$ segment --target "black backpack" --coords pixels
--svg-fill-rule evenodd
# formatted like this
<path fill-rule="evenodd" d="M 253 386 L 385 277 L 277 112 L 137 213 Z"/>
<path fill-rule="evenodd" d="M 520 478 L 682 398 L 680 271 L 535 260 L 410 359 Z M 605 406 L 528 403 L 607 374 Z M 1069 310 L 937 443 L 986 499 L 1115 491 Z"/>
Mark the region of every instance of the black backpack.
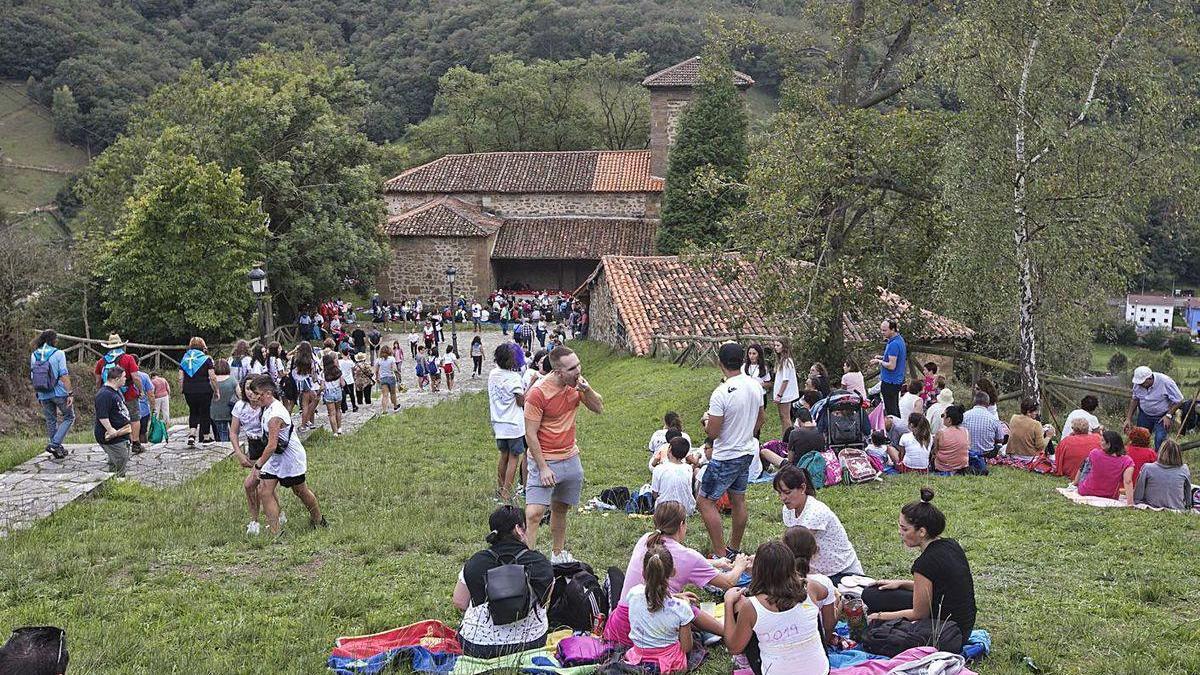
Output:
<path fill-rule="evenodd" d="M 612 505 L 619 510 L 624 510 L 631 497 L 630 489 L 626 487 L 621 486 L 605 489 L 601 492 L 599 497 L 601 502 Z"/>
<path fill-rule="evenodd" d="M 596 618 L 609 613 L 609 598 L 589 564 L 577 562 L 554 564 L 554 585 L 548 610 L 548 616 L 551 629 L 565 625 L 575 631 L 592 632 L 595 626 Z"/>
<path fill-rule="evenodd" d="M 298 401 L 299 395 L 298 389 L 294 378 L 290 370 L 280 377 L 279 385 L 282 398 L 291 401 Z"/>
<path fill-rule="evenodd" d="M 623 569 L 618 567 L 613 566 L 608 568 L 602 585 L 608 604 L 609 610 L 615 609 L 620 601 L 621 591 L 622 593 L 625 578 Z"/>
<path fill-rule="evenodd" d="M 485 573 L 485 592 L 488 604 L 488 609 L 494 625 L 505 625 L 517 622 L 527 617 L 535 604 L 528 573 L 525 567 L 519 563 L 521 556 L 528 551 L 520 552 L 506 565 L 499 555 L 489 549 L 487 553 L 495 559 L 498 565 Z"/>
<path fill-rule="evenodd" d="M 872 623 L 863 634 L 861 649 L 870 653 L 889 657 L 893 657 L 911 648 L 922 646 L 935 646 L 938 650 L 957 654 L 961 653 L 964 640 L 960 627 L 952 620 L 943 620 L 935 621 L 928 618 L 917 621 L 898 619 Z M 933 636 L 936 624 L 937 635 Z"/>

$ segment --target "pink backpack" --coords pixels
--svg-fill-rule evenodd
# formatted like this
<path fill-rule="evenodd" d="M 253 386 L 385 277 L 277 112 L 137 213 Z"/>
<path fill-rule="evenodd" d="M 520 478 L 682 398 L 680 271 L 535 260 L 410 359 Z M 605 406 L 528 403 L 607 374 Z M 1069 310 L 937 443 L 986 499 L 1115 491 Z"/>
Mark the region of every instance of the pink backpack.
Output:
<path fill-rule="evenodd" d="M 853 484 L 867 482 L 875 480 L 879 477 L 879 473 L 873 465 L 870 458 L 865 451 L 857 448 L 843 448 L 838 455 L 842 466 L 844 481 L 848 484 Z"/>
<path fill-rule="evenodd" d="M 824 487 L 827 487 L 838 484 L 841 480 L 842 476 L 842 467 L 836 452 L 832 450 L 825 450 L 820 453 L 826 462 L 826 470 Z"/>

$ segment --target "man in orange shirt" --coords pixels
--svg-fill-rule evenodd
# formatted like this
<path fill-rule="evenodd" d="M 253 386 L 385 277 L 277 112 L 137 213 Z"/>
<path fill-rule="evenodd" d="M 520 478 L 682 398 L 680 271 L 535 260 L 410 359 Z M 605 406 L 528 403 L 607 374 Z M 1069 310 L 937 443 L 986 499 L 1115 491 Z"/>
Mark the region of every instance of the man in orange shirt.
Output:
<path fill-rule="evenodd" d="M 576 437 L 576 410 L 580 403 L 597 415 L 603 412 L 603 399 L 581 375 L 581 366 L 578 356 L 568 347 L 556 347 L 549 355 L 552 372 L 539 380 L 526 394 L 524 410 L 528 451 L 528 474 L 526 492 L 526 539 L 530 549 L 536 549 L 537 532 L 547 507 L 551 508 L 552 563 L 573 562 L 574 558 L 565 550 L 566 522 L 570 508 L 579 502 L 584 478 Z"/>

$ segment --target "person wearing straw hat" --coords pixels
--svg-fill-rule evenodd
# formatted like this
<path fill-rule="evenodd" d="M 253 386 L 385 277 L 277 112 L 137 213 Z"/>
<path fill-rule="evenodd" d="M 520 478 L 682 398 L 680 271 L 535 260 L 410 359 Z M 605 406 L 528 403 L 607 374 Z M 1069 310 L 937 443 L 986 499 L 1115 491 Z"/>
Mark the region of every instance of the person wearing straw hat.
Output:
<path fill-rule="evenodd" d="M 112 333 L 100 345 L 107 352 L 96 362 L 94 370 L 97 390 L 107 381 L 107 373 L 115 366 L 122 368 L 126 374 L 126 381 L 121 390 L 126 405 L 134 404 L 141 395 L 141 381 L 138 375 L 139 368 L 137 359 L 125 350 L 127 342 L 117 333 Z M 144 449 L 140 440 L 140 420 L 134 418 L 131 422 L 132 454 L 140 454 Z"/>
<path fill-rule="evenodd" d="M 1155 372 L 1147 366 L 1139 366 L 1134 371 L 1132 379 L 1132 394 L 1123 431 L 1127 434 L 1136 426 L 1152 430 L 1155 450 L 1161 445 L 1173 423 L 1175 411 L 1183 405 L 1184 396 L 1175 381 L 1165 374 Z"/>

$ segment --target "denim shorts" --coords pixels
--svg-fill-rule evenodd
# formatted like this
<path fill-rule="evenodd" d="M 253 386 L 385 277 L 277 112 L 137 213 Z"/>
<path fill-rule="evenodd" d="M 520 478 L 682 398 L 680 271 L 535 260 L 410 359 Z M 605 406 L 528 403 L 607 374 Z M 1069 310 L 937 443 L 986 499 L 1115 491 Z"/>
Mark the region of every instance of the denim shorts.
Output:
<path fill-rule="evenodd" d="M 717 500 L 725 493 L 744 494 L 747 489 L 750 465 L 753 459 L 751 455 L 746 455 L 735 459 L 723 460 L 712 459 L 707 465 L 699 487 L 699 495 L 713 501 Z"/>
<path fill-rule="evenodd" d="M 395 377 L 389 376 L 381 376 L 379 379 L 379 383 L 381 386 L 396 387 L 396 381 Z"/>
<path fill-rule="evenodd" d="M 496 447 L 502 452 L 506 452 L 514 456 L 518 456 L 526 452 L 526 441 L 524 437 L 516 437 L 518 438 L 506 439 L 496 438 Z"/>
<path fill-rule="evenodd" d="M 339 387 L 334 390 L 327 389 L 323 390 L 322 399 L 324 403 L 340 403 L 343 398 L 343 391 L 341 387 Z"/>

